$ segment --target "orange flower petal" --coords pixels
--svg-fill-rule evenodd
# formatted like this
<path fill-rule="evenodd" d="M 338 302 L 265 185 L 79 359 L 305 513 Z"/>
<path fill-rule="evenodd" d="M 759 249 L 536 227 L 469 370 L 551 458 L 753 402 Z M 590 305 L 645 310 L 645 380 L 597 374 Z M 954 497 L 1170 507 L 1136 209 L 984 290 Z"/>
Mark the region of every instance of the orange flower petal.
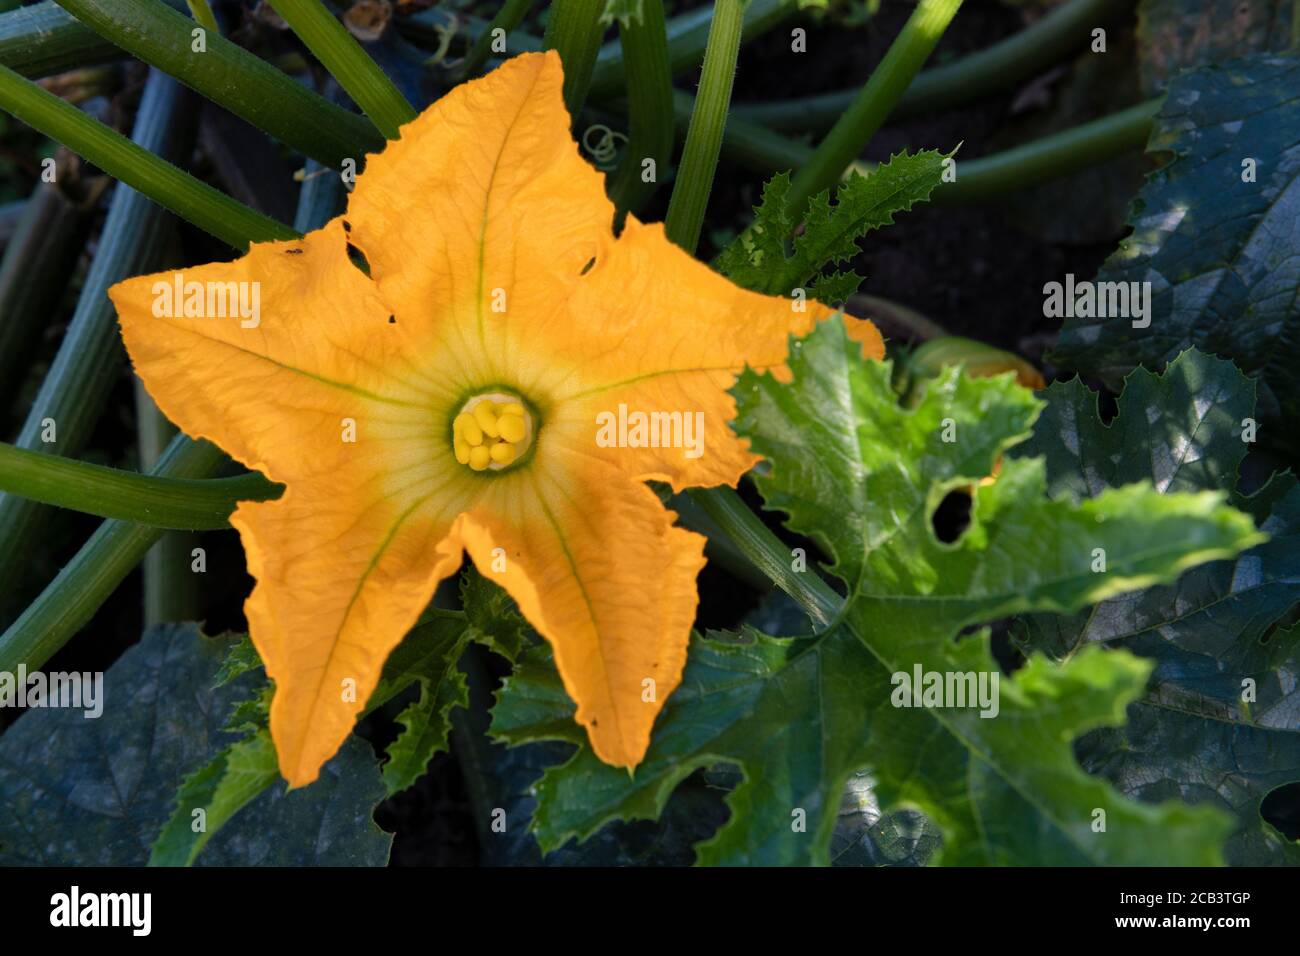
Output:
<path fill-rule="evenodd" d="M 463 549 L 451 533 L 452 517 L 441 507 L 439 489 L 417 489 L 362 504 L 374 482 L 357 468 L 293 484 L 279 501 L 241 504 L 230 520 L 243 540 L 250 573 L 258 581 L 245 607 L 253 641 L 276 687 L 271 709 L 271 729 L 282 774 L 292 787 L 314 782 L 322 764 L 337 752 L 376 685 L 384 662 L 428 604 L 439 581 L 459 569 Z"/>
<path fill-rule="evenodd" d="M 453 519 L 473 501 L 473 488 L 447 454 L 431 408 L 451 400 L 437 386 L 409 369 L 405 330 L 388 322 L 388 312 L 363 274 L 347 264 L 345 231 L 338 220 L 301 241 L 258 245 L 239 261 L 182 270 L 180 282 L 198 289 L 257 289 L 258 317 L 177 315 L 173 273 L 128 280 L 110 290 L 134 367 L 163 411 L 189 435 L 209 438 L 247 465 L 288 486 L 280 501 L 241 505 L 233 517 L 258 584 L 246 605 L 252 639 L 277 685 L 271 726 L 285 778 L 295 785 L 307 784 L 344 738 L 373 688 L 383 661 L 427 603 L 438 579 L 456 571 L 462 551 L 446 539 Z"/>
<path fill-rule="evenodd" d="M 613 207 L 605 195 L 603 175 L 582 159 L 569 132 L 570 119 L 562 100 L 563 70 L 557 53 L 516 56 L 482 79 L 457 87 L 401 130 L 401 138 L 370 159 L 349 201 L 350 238 L 365 254 L 379 290 L 399 316 L 435 312 L 454 323 L 450 346 L 462 352 L 480 350 L 491 361 L 503 361 L 505 345 L 496 335 L 516 317 L 524 323 L 563 304 L 565 288 L 578 277 L 612 227 Z"/>
<path fill-rule="evenodd" d="M 696 576 L 704 564 L 703 537 L 673 526 L 674 517 L 645 485 L 631 481 L 607 464 L 589 461 L 579 469 L 540 466 L 519 474 L 519 480 L 494 484 L 480 505 L 462 518 L 457 529 L 476 565 L 510 593 L 530 622 L 550 641 L 566 690 L 578 705 L 576 720 L 587 729 L 593 750 L 603 762 L 632 767 L 644 757 L 655 718 L 680 680 L 697 603 Z M 498 557 L 505 557 L 505 571 L 487 571 Z"/>
<path fill-rule="evenodd" d="M 167 274 L 130 280 L 111 290 L 134 366 L 163 411 L 190 435 L 210 438 L 243 462 L 288 486 L 280 501 L 242 505 L 234 515 L 257 585 L 246 606 L 252 637 L 277 685 L 270 719 L 282 771 L 294 786 L 310 782 L 345 737 L 373 688 L 385 659 L 465 550 L 512 593 L 531 622 L 554 646 L 557 665 L 600 758 L 631 767 L 644 755 L 654 719 L 680 679 L 696 603 L 695 578 L 703 562 L 703 539 L 682 529 L 638 478 L 664 478 L 675 485 L 733 483 L 754 459 L 726 426 L 735 409 L 725 390 L 745 364 L 783 374 L 788 339 L 831 312 L 813 302 L 801 313 L 789 301 L 741 291 L 666 241 L 661 227 L 630 222 L 616 241 L 602 176 L 580 158 L 562 102 L 560 59 L 552 53 L 517 57 L 487 77 L 459 87 L 402 130 L 402 138 L 369 160 L 344 216 L 298 242 L 260 244 L 239 261 L 184 270 L 183 281 L 258 288 L 264 313 L 252 322 L 154 310 Z M 500 389 L 519 394 L 540 417 L 531 457 L 509 472 L 475 475 L 453 457 L 451 421 L 467 397 Z M 704 454 L 686 457 L 679 448 L 607 448 L 596 442 L 596 415 L 624 404 L 640 411 L 704 415 Z M 348 260 L 353 248 L 365 256 L 369 276 Z"/>
<path fill-rule="evenodd" d="M 607 242 L 590 271 L 575 283 L 566 310 L 529 325 L 528 335 L 547 346 L 554 357 L 539 388 L 556 396 L 556 416 L 586 425 L 572 430 L 575 452 L 602 456 L 634 478 L 664 480 L 678 490 L 688 486 L 732 485 L 757 460 L 728 427 L 736 408 L 727 390 L 745 365 L 784 376 L 790 336 L 800 336 L 834 311 L 816 302 L 802 303 L 743 290 L 667 241 L 661 224 L 643 225 L 630 216 L 619 239 Z M 597 424 L 636 413 L 702 416 L 704 444 L 687 455 L 683 447 L 603 447 Z"/>

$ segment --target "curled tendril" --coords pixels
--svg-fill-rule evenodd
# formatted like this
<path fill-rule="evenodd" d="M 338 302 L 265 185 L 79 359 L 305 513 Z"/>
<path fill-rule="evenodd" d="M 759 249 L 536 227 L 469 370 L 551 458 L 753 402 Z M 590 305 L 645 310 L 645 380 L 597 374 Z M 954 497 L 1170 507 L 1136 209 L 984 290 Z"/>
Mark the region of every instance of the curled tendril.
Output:
<path fill-rule="evenodd" d="M 585 130 L 582 137 L 582 145 L 595 161 L 597 166 L 603 170 L 611 169 L 616 163 L 620 146 L 626 143 L 629 137 L 617 132 L 602 124 L 594 124 Z M 600 137 L 594 143 L 591 138 L 594 133 Z"/>
<path fill-rule="evenodd" d="M 438 47 L 424 62 L 424 66 L 435 66 L 442 63 L 460 26 L 459 19 L 455 13 L 450 13 L 447 25 L 439 24 L 434 26 L 439 38 Z"/>

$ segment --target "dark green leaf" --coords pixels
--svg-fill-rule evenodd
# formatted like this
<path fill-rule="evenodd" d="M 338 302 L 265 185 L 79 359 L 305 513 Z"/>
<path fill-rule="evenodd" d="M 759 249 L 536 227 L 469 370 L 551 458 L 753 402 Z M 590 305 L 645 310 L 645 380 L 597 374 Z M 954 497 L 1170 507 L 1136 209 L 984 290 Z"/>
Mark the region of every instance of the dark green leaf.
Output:
<path fill-rule="evenodd" d="M 757 480 L 768 506 L 787 512 L 791 529 L 819 540 L 849 593 L 844 612 L 826 632 L 809 638 L 775 638 L 753 631 L 694 640 L 682 685 L 666 707 L 646 758 L 632 776 L 602 764 L 586 749 L 541 779 L 534 828 L 544 849 L 590 835 L 611 819 L 655 818 L 676 784 L 698 767 L 735 762 L 746 776 L 728 798 L 729 824 L 697 849 L 701 863 L 825 863 L 843 788 L 856 772 L 870 770 L 881 810 L 921 809 L 943 833 L 942 861 L 949 864 L 1205 864 L 1217 861 L 1227 819 L 1211 808 L 1133 803 L 1078 767 L 1069 742 L 1090 729 L 1121 723 L 1125 706 L 1141 693 L 1151 666 L 1131 655 L 1087 649 L 1059 666 L 1037 655 L 1013 678 L 1001 678 L 996 717 L 982 720 L 977 707 L 908 707 L 898 674 L 999 675 L 984 628 L 956 640 L 969 627 L 1024 610 L 1068 610 L 1157 581 L 1171 580 L 1187 567 L 1234 553 L 1259 541 L 1250 521 L 1212 493 L 1161 495 L 1145 484 L 1113 489 L 1082 503 L 1047 498 L 1042 461 L 1004 460 L 995 482 L 978 488 L 969 528 L 956 544 L 937 540 L 930 517 L 947 491 L 971 486 L 992 472 L 1004 449 L 1025 437 L 1040 404 L 1008 376 L 972 380 L 947 371 L 934 380 L 914 410 L 898 407 L 886 363 L 864 362 L 838 319 L 823 324 L 791 351 L 792 385 L 747 371 L 737 384 L 738 430 L 771 465 Z M 511 743 L 543 738 L 578 739 L 562 689 L 549 668 L 521 666 L 506 683 L 494 713 L 493 731 Z M 1094 571 L 1098 547 L 1106 552 L 1105 572 Z M 1106 830 L 1093 830 L 1098 809 L 1106 812 Z"/>
<path fill-rule="evenodd" d="M 1053 360 L 1066 367 L 1098 374 L 1114 385 L 1137 364 L 1158 370 L 1189 345 L 1226 358 L 1261 380 L 1261 412 L 1270 422 L 1293 421 L 1300 415 L 1300 334 L 1294 302 L 1300 279 L 1296 224 L 1300 219 L 1300 169 L 1293 146 L 1300 138 L 1300 103 L 1292 93 L 1300 81 L 1300 59 L 1258 56 L 1181 75 L 1172 82 L 1147 150 L 1172 153 L 1175 160 L 1148 179 L 1131 220 L 1134 231 L 1102 268 L 1098 282 L 1150 282 L 1150 327 L 1133 328 L 1134 317 L 1068 317 Z M 1290 447 L 1297 443 L 1293 430 L 1274 429 L 1273 438 Z M 1255 182 L 1242 181 L 1254 162 Z"/>
<path fill-rule="evenodd" d="M 221 729 L 236 699 L 250 692 L 250 675 L 215 690 L 212 686 L 228 642 L 203 637 L 194 624 L 157 627 L 123 655 L 104 676 L 104 710 L 99 719 L 85 719 L 79 709 L 44 709 L 27 711 L 0 739 L 0 864 L 141 866 L 173 809 L 178 787 L 187 780 L 187 793 L 211 792 L 215 770 L 209 764 L 233 739 Z M 321 782 L 288 794 L 282 786 L 267 787 L 238 817 L 216 832 L 208 815 L 208 834 L 192 833 L 190 811 L 183 812 L 187 838 L 212 837 L 201 862 L 228 865 L 383 865 L 391 840 L 369 818 L 383 791 L 372 755 L 363 743 L 353 740 L 323 769 Z M 207 767 L 207 773 L 190 774 L 195 766 Z"/>
<path fill-rule="evenodd" d="M 1271 538 L 1237 557 L 1193 569 L 1171 586 L 1158 586 L 1108 600 L 1085 613 L 1069 617 L 1027 616 L 1012 631 L 1021 645 L 1062 659 L 1095 644 L 1124 649 L 1155 662 L 1147 692 L 1129 708 L 1128 726 L 1091 733 L 1079 745 L 1085 767 L 1105 775 L 1129 796 L 1150 801 L 1176 797 L 1230 809 L 1241 824 L 1225 849 L 1229 862 L 1241 864 L 1300 862 L 1300 849 L 1260 818 L 1260 804 L 1273 788 L 1300 780 L 1300 640 L 1293 630 L 1274 628 L 1300 600 L 1300 489 L 1291 475 L 1277 476 L 1253 496 L 1236 495 L 1235 501 Z M 1115 419 L 1106 427 L 1098 418 L 1096 396 L 1077 381 L 1054 383 L 1046 393 L 1048 405 L 1031 438 L 1016 454 L 1045 456 L 1051 493 L 1084 500 L 1109 483 L 1147 479 L 1162 491 L 1234 490 L 1247 448 L 1241 424 L 1253 414 L 1254 384 L 1228 361 L 1189 351 L 1176 358 L 1161 377 L 1140 369 L 1128 376 Z"/>

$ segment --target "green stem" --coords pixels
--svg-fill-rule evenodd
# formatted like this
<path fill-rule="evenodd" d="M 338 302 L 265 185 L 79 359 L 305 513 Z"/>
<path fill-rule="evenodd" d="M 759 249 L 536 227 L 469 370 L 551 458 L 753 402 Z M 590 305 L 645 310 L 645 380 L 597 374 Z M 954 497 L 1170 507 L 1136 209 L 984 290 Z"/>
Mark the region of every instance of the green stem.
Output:
<path fill-rule="evenodd" d="M 959 162 L 957 180 L 937 187 L 930 201 L 932 205 L 943 206 L 994 199 L 1010 191 L 1050 181 L 1143 147 L 1150 133 L 1151 122 L 1162 101 L 1155 99 L 1138 105 L 990 156 Z M 723 145 L 723 155 L 729 162 L 763 176 L 801 167 L 812 155 L 813 149 L 753 124 L 731 119 Z M 679 137 L 683 134 L 692 114 L 692 97 L 680 90 L 675 94 L 674 111 Z M 876 168 L 874 163 L 854 161 L 842 172 L 868 175 Z"/>
<path fill-rule="evenodd" d="M 585 102 L 604 30 L 601 20 L 605 0 L 554 0 L 550 8 L 550 15 L 544 39 L 544 48 L 556 50 L 560 54 L 564 69 L 564 100 L 571 116 L 576 117 Z"/>
<path fill-rule="evenodd" d="M 88 439 L 114 384 L 119 379 L 124 358 L 114 307 L 106 295 L 108 287 L 126 277 L 151 271 L 159 267 L 159 249 L 173 222 L 166 212 L 140 193 L 120 184 L 114 192 L 98 246 L 73 314 L 54 361 L 37 394 L 16 442 L 19 447 L 52 455 L 77 455 Z M 152 71 L 138 109 L 133 136 L 141 148 L 175 160 L 190 155 L 193 145 L 194 96 L 165 74 Z M 46 508 L 26 499 L 0 493 L 0 577 L 14 597 L 26 555 L 35 547 Z"/>
<path fill-rule="evenodd" d="M 22 220 L 0 263 L 0 409 L 7 409 L 23 380 L 42 328 L 49 323 L 67 289 L 68 277 L 74 272 L 84 239 L 88 211 L 72 201 L 58 185 L 42 182 L 36 188 L 26 205 Z"/>
<path fill-rule="evenodd" d="M 416 111 L 354 38 L 320 0 L 270 0 L 271 5 L 280 15 L 387 139 L 394 140 L 400 137 L 400 127 L 416 117 Z"/>
<path fill-rule="evenodd" d="M 466 78 L 474 77 L 481 72 L 491 53 L 493 34 L 496 29 L 503 30 L 507 36 L 517 28 L 526 16 L 534 0 L 506 0 L 494 18 L 480 30 L 461 67 L 461 75 Z"/>
<path fill-rule="evenodd" d="M 326 100 L 289 76 L 210 29 L 204 38 L 205 50 L 199 54 L 192 50 L 194 21 L 158 0 L 58 0 L 61 6 L 87 26 L 141 60 L 170 75 L 289 146 L 338 170 L 345 158 L 359 159 L 364 152 L 382 149 L 383 139 L 368 120 Z"/>
<path fill-rule="evenodd" d="M 40 78 L 80 67 L 97 65 L 122 58 L 123 53 L 49 0 L 0 14 L 0 63 L 28 78 Z"/>
<path fill-rule="evenodd" d="M 201 536 L 191 531 L 171 531 L 163 536 L 146 554 L 142 566 L 143 590 L 143 624 L 145 629 L 170 621 L 194 620 L 200 618 L 197 579 L 191 569 L 191 555 Z M 141 469 L 147 471 L 156 467 L 168 443 L 175 437 L 177 430 L 163 415 L 138 378 L 135 383 L 137 427 L 137 442 Z M 183 481 L 187 479 L 159 479 Z M 65 460 L 56 459 L 61 465 Z"/>
<path fill-rule="evenodd" d="M 692 253 L 697 245 L 719 157 L 732 91 L 741 36 L 744 6 L 743 0 L 716 0 L 702 68 L 702 75 L 665 223 L 668 238 Z"/>
<path fill-rule="evenodd" d="M 260 501 L 277 498 L 282 488 L 255 472 L 224 479 L 188 480 L 147 475 L 21 449 L 6 443 L 0 443 L 0 491 L 105 518 L 136 522 L 160 529 L 209 530 L 229 528 L 228 517 L 240 501 Z"/>
<path fill-rule="evenodd" d="M 870 139 L 884 122 L 935 46 L 961 5 L 962 0 L 920 0 L 915 10 L 861 91 L 807 161 L 800 167 L 791 184 L 788 199 L 791 209 L 802 209 L 812 195 L 839 182 L 846 168 L 860 153 Z"/>
<path fill-rule="evenodd" d="M 207 0 L 186 0 L 187 5 L 195 21 L 199 23 L 205 30 L 215 35 L 220 33 L 219 25 Z"/>
<path fill-rule="evenodd" d="M 1133 0 L 1070 0 L 1019 32 L 987 48 L 948 63 L 919 72 L 888 116 L 892 120 L 959 107 L 1037 75 L 1086 44 L 1094 28 L 1108 25 L 1133 8 Z M 821 132 L 829 128 L 849 108 L 860 91 L 856 88 L 804 97 L 735 106 L 731 119 L 758 124 L 771 130 Z"/>
<path fill-rule="evenodd" d="M 294 238 L 296 234 L 290 228 L 252 210 L 205 183 L 184 172 L 8 68 L 0 67 L 0 108 L 68 147 L 107 173 L 154 199 L 165 207 L 237 249 L 246 250 L 250 241 Z"/>
<path fill-rule="evenodd" d="M 635 212 L 655 191 L 661 171 L 665 170 L 671 159 L 674 142 L 672 80 L 669 67 L 663 0 L 642 0 L 642 19 L 620 26 L 620 34 L 626 54 L 625 64 L 628 95 L 629 136 L 622 162 L 611 179 L 609 193 L 620 215 L 630 210 Z M 652 164 L 649 170 L 644 167 L 647 160 Z"/>
<path fill-rule="evenodd" d="M 666 21 L 669 66 L 672 76 L 679 76 L 698 68 L 705 52 L 714 10 L 714 5 L 706 5 L 674 17 Z M 592 101 L 604 101 L 625 96 L 626 68 L 621 38 L 602 47 L 597 57 L 588 96 Z M 741 43 L 746 43 L 794 17 L 799 9 L 793 0 L 750 0 L 745 8 Z"/>
<path fill-rule="evenodd" d="M 791 551 L 753 512 L 732 488 L 719 488 L 693 489 L 689 492 L 691 499 L 711 517 L 746 557 L 771 580 L 799 604 L 819 627 L 825 627 L 833 620 L 842 604 L 842 599 L 813 570 L 793 571 Z"/>
<path fill-rule="evenodd" d="M 31 670 L 39 668 L 92 618 L 94 614 L 163 533 L 162 529 L 135 523 L 112 520 L 105 522 L 41 594 L 0 637 L 0 671 L 14 672 L 20 664 Z M 177 436 L 152 473 L 157 477 L 196 478 L 211 474 L 225 459 L 221 451 L 211 444 Z"/>
<path fill-rule="evenodd" d="M 1109 115 L 983 158 L 958 163 L 955 182 L 942 184 L 934 192 L 933 201 L 945 204 L 986 201 L 1065 176 L 1145 146 L 1163 98 L 1156 98 Z"/>
<path fill-rule="evenodd" d="M 93 617 L 95 611 L 139 562 L 163 531 L 150 526 L 111 520 L 104 523 L 59 575 L 0 638 L 0 670 L 12 671 L 23 661 L 31 668 L 39 667 Z M 226 459 L 214 446 L 177 435 L 150 474 L 156 477 L 197 479 L 212 476 Z M 320 227 L 331 213 L 329 180 L 337 181 L 337 177 L 323 177 L 319 188 L 304 189 L 299 198 L 298 221 L 306 231 Z M 137 134 L 151 135 L 155 117 L 167 128 L 169 115 L 145 108 L 159 98 L 175 93 L 175 84 L 157 72 L 151 78 L 137 122 Z M 11 542 L 0 514 L 0 541 Z M 111 211 L 104 236 L 117 235 L 109 229 L 113 220 Z M 94 269 L 82 297 L 91 292 Z M 0 495 L 0 502 L 24 500 Z M 0 580 L 9 581 L 13 578 L 0 572 Z M 129 190 L 122 190 L 126 196 L 136 196 Z M 104 298 L 101 286 L 97 298 Z M 149 125 L 141 129 L 147 118 Z"/>
<path fill-rule="evenodd" d="M 704 74 L 690 125 L 692 135 L 699 129 L 695 167 L 698 177 L 705 163 L 708 167 L 702 193 L 691 192 L 685 200 L 678 199 L 683 187 L 683 175 L 680 171 L 666 226 L 667 237 L 693 254 L 698 243 L 704 203 L 710 190 L 728 104 L 740 34 L 741 4 L 735 0 L 717 0 L 704 63 Z M 690 489 L 687 494 L 722 530 L 727 538 L 764 574 L 800 604 L 820 627 L 830 623 L 841 600 L 815 573 L 793 571 L 789 548 L 755 515 L 732 488 Z M 708 156 L 707 143 L 712 143 L 712 157 Z M 679 207 L 679 215 L 674 219 L 673 206 Z M 687 153 L 692 141 L 688 135 Z M 688 201 L 692 206 L 678 206 Z"/>

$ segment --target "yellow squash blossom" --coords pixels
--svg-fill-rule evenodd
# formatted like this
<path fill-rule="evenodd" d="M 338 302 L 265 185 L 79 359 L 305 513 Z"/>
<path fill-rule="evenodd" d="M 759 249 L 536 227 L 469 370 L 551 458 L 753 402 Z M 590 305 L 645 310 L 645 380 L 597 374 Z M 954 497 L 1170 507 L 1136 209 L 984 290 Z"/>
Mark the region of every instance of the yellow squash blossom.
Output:
<path fill-rule="evenodd" d="M 757 460 L 727 427 L 735 406 L 726 390 L 744 364 L 783 372 L 789 334 L 802 334 L 830 310 L 743 291 L 668 242 L 661 227 L 629 220 L 617 238 L 601 175 L 580 157 L 562 101 L 560 59 L 552 53 L 516 57 L 488 76 L 457 88 L 401 130 L 401 137 L 369 160 L 343 215 L 300 240 L 258 244 L 239 260 L 125 281 L 110 290 L 134 367 L 162 411 L 190 435 L 211 439 L 238 460 L 287 487 L 278 501 L 241 504 L 233 515 L 256 585 L 245 607 L 252 639 L 276 685 L 270 723 L 282 773 L 292 786 L 310 783 L 348 735 L 388 656 L 467 552 L 477 567 L 505 588 L 547 641 L 596 754 L 610 764 L 632 767 L 644 756 L 655 717 L 680 680 L 695 610 L 704 539 L 679 527 L 644 480 L 664 480 L 676 488 L 733 484 Z M 868 352 L 882 354 L 879 336 L 869 329 Z"/>

